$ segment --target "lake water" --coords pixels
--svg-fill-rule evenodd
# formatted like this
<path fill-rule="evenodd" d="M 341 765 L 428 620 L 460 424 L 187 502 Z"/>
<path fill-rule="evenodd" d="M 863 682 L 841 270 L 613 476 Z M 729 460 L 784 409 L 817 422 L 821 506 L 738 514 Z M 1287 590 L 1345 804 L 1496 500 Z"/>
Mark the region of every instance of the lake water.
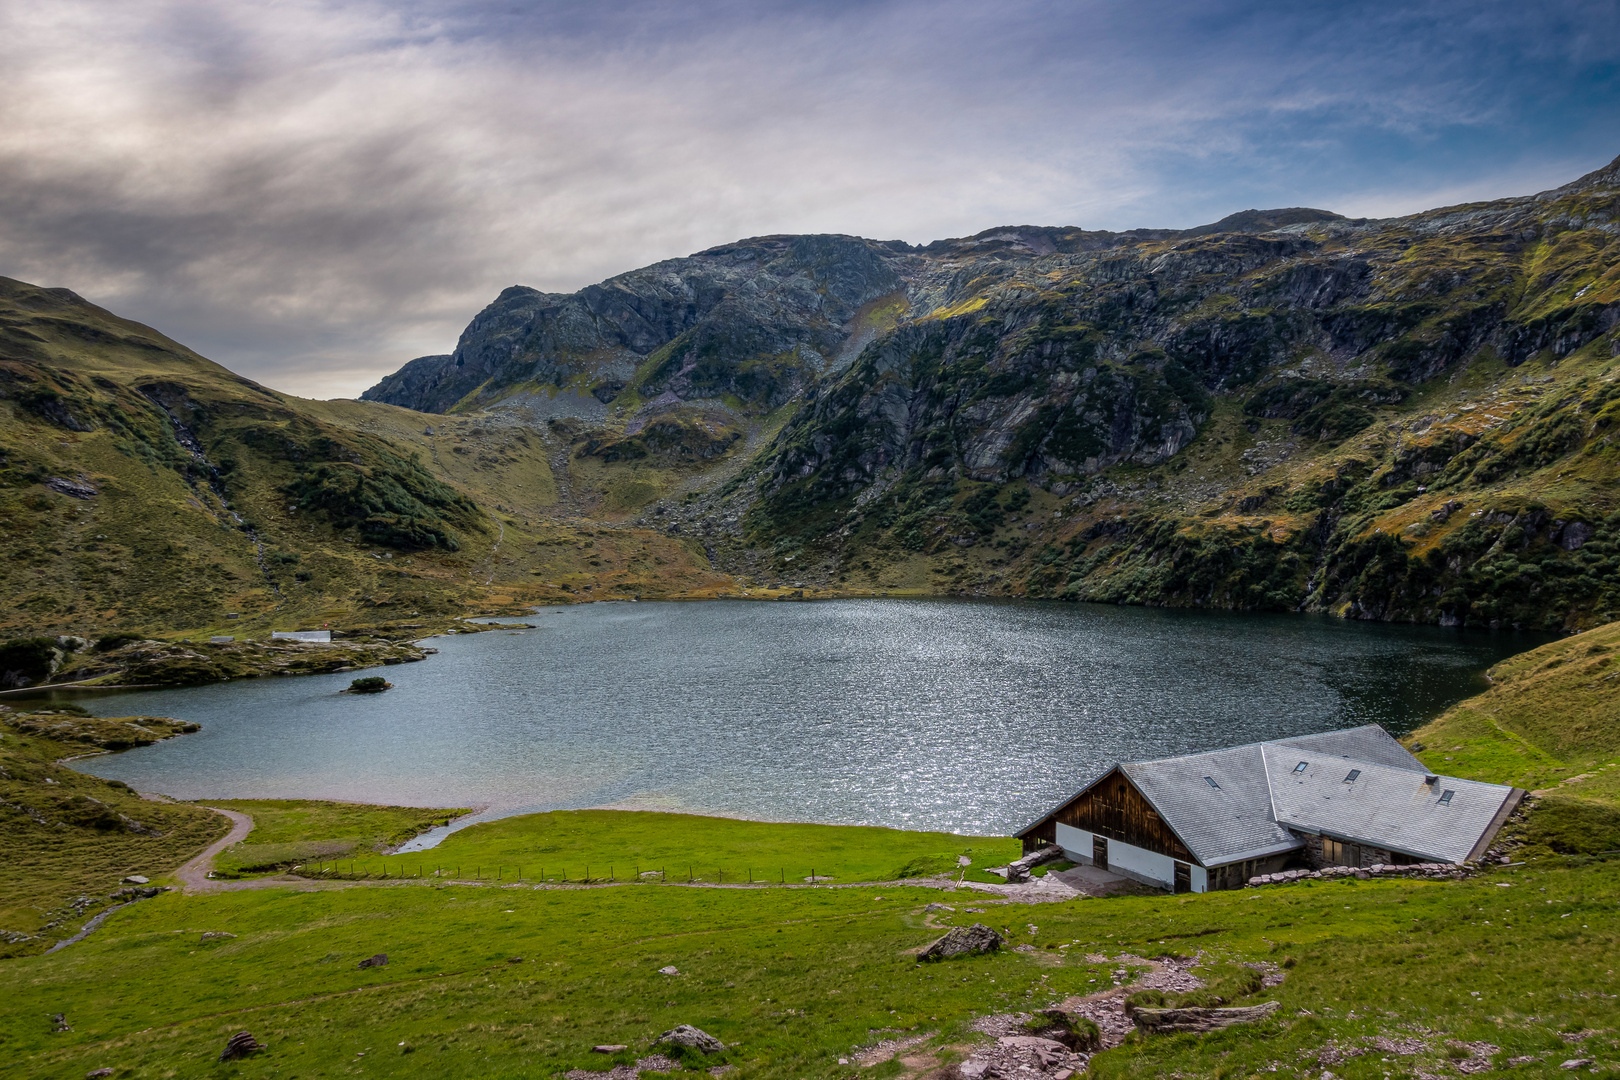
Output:
<path fill-rule="evenodd" d="M 121 754 L 77 762 L 75 768 L 183 799 L 298 797 L 449 807 L 489 807 L 489 815 L 614 804 L 752 817 L 1006 834 L 1037 818 L 1104 765 L 1371 722 L 1401 734 L 1484 687 L 1484 668 L 1543 639 L 1286 615 L 1239 615 L 1089 605 L 938 600 L 849 600 L 820 602 L 607 603 L 545 610 L 530 619 L 538 629 L 436 638 L 439 655 L 384 671 L 397 688 L 376 696 L 339 695 L 353 674 L 271 679 L 79 699 L 101 715 L 155 714 L 198 721 L 203 731 Z"/>

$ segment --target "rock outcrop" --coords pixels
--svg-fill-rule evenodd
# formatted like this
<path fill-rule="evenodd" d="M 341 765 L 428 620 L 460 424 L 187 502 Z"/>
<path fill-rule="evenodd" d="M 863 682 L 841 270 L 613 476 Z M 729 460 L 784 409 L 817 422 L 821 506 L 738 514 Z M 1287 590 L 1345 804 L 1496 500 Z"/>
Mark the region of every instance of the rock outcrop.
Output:
<path fill-rule="evenodd" d="M 244 1059 L 264 1049 L 263 1045 L 257 1042 L 250 1032 L 242 1031 L 231 1036 L 219 1057 L 219 1062 L 225 1062 Z"/>
<path fill-rule="evenodd" d="M 1062 849 L 1054 845 L 1046 847 L 1030 853 L 1008 864 L 1006 879 L 1009 885 L 1027 881 L 1031 878 L 1031 872 L 1035 867 L 1062 860 L 1065 856 Z"/>
<path fill-rule="evenodd" d="M 902 290 L 898 264 L 907 246 L 834 235 L 757 237 L 633 271 L 569 295 L 549 294 L 521 286 L 509 287 L 466 328 L 453 355 L 418 358 L 367 391 L 361 397 L 430 412 L 446 411 L 477 391 L 477 401 L 495 401 L 525 382 L 563 386 L 581 379 L 601 401 L 612 402 L 628 385 L 644 401 L 734 397 L 769 409 L 788 401 L 832 362 L 851 335 L 849 326 L 864 305 Z"/>
<path fill-rule="evenodd" d="M 925 962 L 940 961 L 963 955 L 979 954 L 996 951 L 1006 944 L 1002 936 L 990 928 L 978 922 L 966 927 L 955 927 L 921 951 L 918 955 L 918 961 Z"/>
<path fill-rule="evenodd" d="M 654 1046 L 678 1047 L 704 1054 L 716 1054 L 724 1052 L 725 1044 L 720 1040 L 698 1028 L 683 1024 L 662 1033 L 654 1041 Z"/>

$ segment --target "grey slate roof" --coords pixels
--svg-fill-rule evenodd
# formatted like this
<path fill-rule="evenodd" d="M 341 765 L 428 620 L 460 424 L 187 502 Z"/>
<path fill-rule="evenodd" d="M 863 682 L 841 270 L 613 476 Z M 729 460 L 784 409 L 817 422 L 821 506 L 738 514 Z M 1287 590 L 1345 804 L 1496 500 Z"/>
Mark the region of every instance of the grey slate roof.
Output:
<path fill-rule="evenodd" d="M 1377 723 L 1358 727 L 1276 740 L 1276 744 L 1314 751 L 1318 753 L 1376 763 L 1402 769 L 1427 773 L 1427 768 Z"/>
<path fill-rule="evenodd" d="M 1276 823 L 1272 815 L 1260 744 L 1249 745 L 1181 757 L 1121 765 L 1121 770 L 1151 802 L 1202 865 L 1209 866 L 1293 850 L 1303 846 L 1301 841 Z M 1211 787 L 1205 777 L 1212 778 L 1219 787 Z"/>
<path fill-rule="evenodd" d="M 1176 757 L 1118 765 L 1203 866 L 1210 867 L 1299 849 L 1305 844 L 1291 829 L 1326 834 L 1431 860 L 1457 862 L 1468 857 L 1515 789 L 1442 776 L 1433 787 L 1424 785 L 1427 769 L 1380 726 L 1375 724 Z M 1066 806 L 1117 766 L 1109 766 L 1063 803 L 1020 832 L 1027 833 Z M 1447 789 L 1456 792 L 1449 806 L 1438 806 L 1439 795 Z M 1354 784 L 1343 783 L 1351 768 L 1362 772 Z M 1308 763 L 1304 774 L 1292 772 L 1302 760 Z"/>
<path fill-rule="evenodd" d="M 1274 743 L 1261 746 L 1270 787 L 1270 801 L 1279 824 L 1398 851 L 1428 860 L 1458 862 L 1467 859 L 1514 789 L 1510 787 L 1445 777 L 1426 785 L 1425 773 L 1302 750 L 1292 745 Z M 1448 804 L 1438 802 L 1446 790 L 1455 792 Z M 1360 773 L 1354 781 L 1346 781 L 1352 768 Z"/>

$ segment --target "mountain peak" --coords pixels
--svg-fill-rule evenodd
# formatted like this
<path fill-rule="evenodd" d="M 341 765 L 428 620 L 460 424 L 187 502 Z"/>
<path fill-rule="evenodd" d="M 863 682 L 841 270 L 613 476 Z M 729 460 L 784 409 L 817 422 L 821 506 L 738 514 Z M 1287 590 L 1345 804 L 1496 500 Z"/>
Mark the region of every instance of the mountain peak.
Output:
<path fill-rule="evenodd" d="M 1189 236 L 1199 236 L 1225 232 L 1260 233 L 1292 225 L 1331 221 L 1342 221 L 1349 220 L 1336 213 L 1313 208 L 1292 207 L 1263 210 L 1251 209 L 1234 213 L 1213 223 L 1185 230 L 1183 234 Z"/>
<path fill-rule="evenodd" d="M 1620 155 L 1608 164 L 1556 189 L 1542 193 L 1538 198 L 1556 197 L 1597 188 L 1620 188 Z"/>

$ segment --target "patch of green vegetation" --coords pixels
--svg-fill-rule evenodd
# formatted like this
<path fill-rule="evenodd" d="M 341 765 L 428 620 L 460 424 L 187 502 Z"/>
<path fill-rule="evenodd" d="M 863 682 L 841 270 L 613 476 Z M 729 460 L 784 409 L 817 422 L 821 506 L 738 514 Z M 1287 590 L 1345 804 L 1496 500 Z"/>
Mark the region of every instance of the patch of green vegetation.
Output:
<path fill-rule="evenodd" d="M 584 810 L 525 815 L 474 825 L 453 833 L 432 850 L 382 858 L 344 860 L 339 875 L 430 877 L 440 870 L 450 877 L 515 879 L 520 870 L 526 880 L 634 879 L 644 873 L 651 880 L 722 882 L 803 881 L 812 875 L 836 882 L 886 881 L 956 871 L 958 856 L 967 856 L 975 866 L 997 866 L 1017 857 L 1021 849 L 1017 840 L 867 827 L 764 823 L 737 819 L 636 811 Z"/>
<path fill-rule="evenodd" d="M 82 653 L 69 657 L 58 673 L 55 682 L 76 681 L 99 685 L 191 685 L 272 675 L 320 674 L 355 668 L 419 661 L 427 654 L 409 640 L 368 637 L 331 642 L 311 643 L 284 640 L 186 641 L 179 642 L 139 640 L 105 653 Z"/>
<path fill-rule="evenodd" d="M 311 860 L 372 856 L 465 814 L 467 810 L 421 808 L 307 800 L 209 800 L 208 805 L 249 815 L 255 823 L 247 841 L 229 847 L 216 858 L 216 870 L 222 877 L 276 871 Z"/>
<path fill-rule="evenodd" d="M 1620 853 L 1620 807 L 1607 800 L 1585 799 L 1559 794 L 1552 794 L 1540 799 L 1528 818 L 1521 838 L 1533 849 L 1543 849 L 1564 854 Z"/>
<path fill-rule="evenodd" d="M 660 415 L 650 420 L 633 435 L 622 435 L 605 431 L 590 434 L 578 451 L 578 455 L 599 457 L 604 462 L 632 461 L 653 457 L 669 463 L 693 463 L 707 461 L 724 455 L 742 436 L 742 432 L 717 414 L 710 415 L 681 413 Z"/>
<path fill-rule="evenodd" d="M 0 719 L 20 733 L 60 743 L 117 751 L 149 745 L 176 735 L 197 732 L 201 726 L 193 722 L 161 717 L 98 718 L 76 705 L 53 704 L 48 707 L 33 708 L 17 713 L 0 706 Z"/>
<path fill-rule="evenodd" d="M 1617 864 L 1533 867 L 1467 883 L 1349 882 L 1191 897 L 1151 896 L 961 912 L 962 893 L 944 898 L 959 910 L 930 927 L 921 908 L 941 893 L 902 887 L 833 889 L 362 887 L 307 893 L 271 889 L 140 902 L 71 950 L 10 965 L 13 989 L 0 1009 L 0 1044 L 18 1077 L 74 1075 L 108 1066 L 138 1077 L 213 1075 L 226 1036 L 245 1028 L 269 1047 L 242 1070 L 319 1076 L 348 1060 L 377 1076 L 503 1076 L 611 1066 L 589 1047 L 620 1042 L 643 1054 L 660 1031 L 689 1022 L 723 1039 L 748 1076 L 801 1078 L 847 1076 L 836 1059 L 895 1030 L 928 1036 L 920 1053 L 969 1039 L 968 1024 L 986 1012 L 1030 1011 L 1108 983 L 1110 964 L 1090 964 L 1084 956 L 1200 951 L 1208 988 L 1187 998 L 1245 1004 L 1274 999 L 1283 1007 L 1260 1025 L 1198 1037 L 1138 1038 L 1092 1061 L 1099 1076 L 1215 1075 L 1216 1069 L 1295 1075 L 1329 1047 L 1374 1036 L 1413 1037 L 1421 1049 L 1398 1062 L 1402 1076 L 1445 1061 L 1450 1040 L 1490 1041 L 1501 1058 L 1567 1049 L 1560 1032 L 1594 1030 L 1582 1053 L 1614 1054 L 1608 963 L 1619 933 Z M 986 920 L 1014 942 L 1039 948 L 919 966 L 911 953 L 950 926 Z M 1249 963 L 1292 959 L 1284 984 L 1264 990 Z M 52 1034 L 49 1015 L 65 1013 L 73 1030 Z M 359 959 L 386 953 L 387 967 L 357 969 Z M 201 944 L 204 929 L 238 936 Z"/>
<path fill-rule="evenodd" d="M 0 644 L 0 688 L 22 688 L 47 681 L 60 663 L 62 655 L 54 638 L 34 637 L 12 639 Z"/>
<path fill-rule="evenodd" d="M 357 528 L 365 540 L 403 550 L 438 548 L 457 551 L 461 543 L 448 521 L 475 522 L 480 512 L 475 504 L 432 477 L 414 457 L 406 461 L 384 454 L 384 465 L 370 468 L 344 463 L 321 463 L 304 470 L 282 489 L 300 509 L 322 513 L 337 529 Z"/>
<path fill-rule="evenodd" d="M 111 902 L 108 898 L 127 874 L 155 877 L 173 870 L 228 828 L 220 815 L 197 808 L 145 800 L 123 783 L 88 776 L 58 763 L 65 757 L 86 754 L 87 748 L 143 745 L 196 726 L 153 718 L 85 718 L 72 711 L 28 712 L 0 707 L 0 866 L 0 958 L 37 952 L 76 931 L 83 921 Z"/>

